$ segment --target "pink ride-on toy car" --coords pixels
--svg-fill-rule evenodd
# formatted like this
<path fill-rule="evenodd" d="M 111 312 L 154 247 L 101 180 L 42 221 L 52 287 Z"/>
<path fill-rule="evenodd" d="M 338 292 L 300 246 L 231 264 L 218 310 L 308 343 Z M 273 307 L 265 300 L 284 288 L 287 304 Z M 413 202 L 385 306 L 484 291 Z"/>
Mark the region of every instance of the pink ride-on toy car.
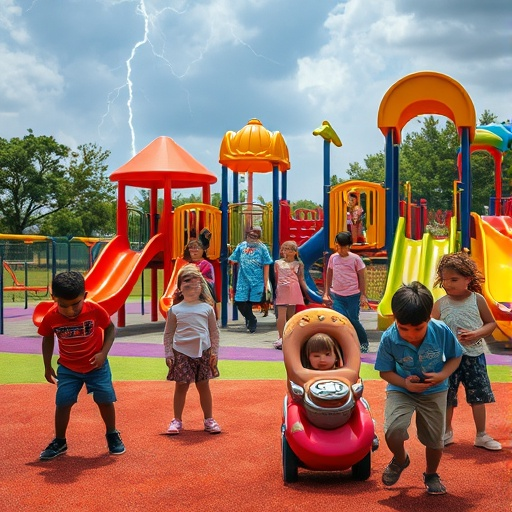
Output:
<path fill-rule="evenodd" d="M 351 469 L 353 478 L 360 480 L 368 479 L 371 472 L 371 459 L 374 425 L 367 402 L 362 398 L 363 386 L 359 378 L 360 362 L 360 351 L 358 339 L 354 329 L 346 317 L 330 309 L 314 308 L 295 314 L 286 325 L 283 338 L 283 354 L 287 374 L 288 394 L 284 397 L 282 431 L 282 453 L 283 479 L 285 483 L 298 481 L 298 467 L 320 471 L 334 471 Z M 342 352 L 343 366 L 327 371 L 319 371 L 304 368 L 301 362 L 301 349 L 308 339 L 315 333 L 326 333 L 337 342 Z"/>

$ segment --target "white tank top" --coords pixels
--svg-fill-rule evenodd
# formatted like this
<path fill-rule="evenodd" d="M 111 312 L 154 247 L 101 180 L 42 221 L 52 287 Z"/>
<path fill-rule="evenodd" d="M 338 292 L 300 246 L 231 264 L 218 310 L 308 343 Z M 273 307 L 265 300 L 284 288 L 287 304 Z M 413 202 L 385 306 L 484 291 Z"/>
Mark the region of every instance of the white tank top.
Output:
<path fill-rule="evenodd" d="M 477 293 L 471 291 L 471 295 L 467 299 L 460 301 L 451 299 L 448 295 L 444 296 L 438 301 L 440 312 L 440 320 L 444 321 L 457 337 L 457 329 L 462 328 L 473 331 L 481 327 L 483 324 L 478 307 L 477 300 Z M 462 345 L 464 355 L 476 357 L 485 352 L 485 340 L 482 338 L 470 345 Z"/>

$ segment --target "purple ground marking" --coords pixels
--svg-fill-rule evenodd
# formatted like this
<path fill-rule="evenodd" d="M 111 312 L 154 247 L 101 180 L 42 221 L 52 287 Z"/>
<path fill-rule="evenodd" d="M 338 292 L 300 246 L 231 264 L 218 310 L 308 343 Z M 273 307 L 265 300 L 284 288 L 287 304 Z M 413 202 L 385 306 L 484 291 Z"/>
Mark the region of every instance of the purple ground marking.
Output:
<path fill-rule="evenodd" d="M 219 348 L 219 359 L 225 360 L 270 361 L 283 361 L 282 351 L 262 348 L 236 347 L 230 346 L 224 347 Z M 132 357 L 163 357 L 163 346 L 159 344 L 147 343 L 130 343 L 115 341 L 109 355 Z M 14 337 L 0 334 L 0 352 L 27 354 L 41 354 L 41 342 L 39 337 L 32 338 L 24 337 Z M 4 307 L 4 320 L 8 319 L 11 322 L 31 320 L 34 308 Z M 512 366 L 512 353 L 510 354 L 486 354 L 486 360 L 488 365 Z M 141 303 L 126 303 L 126 313 L 141 314 Z M 361 362 L 373 364 L 376 356 L 375 352 L 361 355 Z M 147 315 L 150 311 L 150 305 L 146 303 L 144 311 Z"/>
<path fill-rule="evenodd" d="M 283 361 L 282 351 L 262 348 L 235 347 L 231 346 L 223 347 L 221 346 L 219 352 L 219 359 L 225 360 L 268 361 Z M 163 346 L 159 344 L 149 343 L 131 343 L 116 341 L 110 351 L 110 356 L 141 357 L 164 357 L 163 352 Z M 12 337 L 13 336 L 0 335 L 0 352 L 16 353 L 23 354 L 41 354 L 41 343 L 40 338 Z M 497 365 L 512 366 L 512 354 L 508 355 L 486 354 L 487 365 Z M 361 361 L 364 363 L 374 364 L 376 355 L 373 352 L 368 354 L 362 354 Z"/>

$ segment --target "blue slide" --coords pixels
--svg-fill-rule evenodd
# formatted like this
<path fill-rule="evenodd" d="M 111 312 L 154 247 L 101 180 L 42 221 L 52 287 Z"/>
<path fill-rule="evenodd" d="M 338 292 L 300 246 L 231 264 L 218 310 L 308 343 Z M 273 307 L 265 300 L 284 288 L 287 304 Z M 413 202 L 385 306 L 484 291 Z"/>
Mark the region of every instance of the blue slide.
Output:
<path fill-rule="evenodd" d="M 320 295 L 317 287 L 309 272 L 311 266 L 323 257 L 323 227 L 312 236 L 312 237 L 299 247 L 299 257 L 302 261 L 304 265 L 305 280 L 308 288 L 308 293 L 311 299 L 315 302 L 322 304 L 322 296 Z"/>

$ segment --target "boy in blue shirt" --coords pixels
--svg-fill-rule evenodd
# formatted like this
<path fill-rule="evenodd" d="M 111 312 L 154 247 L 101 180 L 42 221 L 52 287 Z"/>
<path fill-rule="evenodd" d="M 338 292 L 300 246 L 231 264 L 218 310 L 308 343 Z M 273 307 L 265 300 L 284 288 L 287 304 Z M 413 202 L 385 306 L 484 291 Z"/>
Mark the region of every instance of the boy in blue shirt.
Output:
<path fill-rule="evenodd" d="M 426 471 L 422 474 L 428 494 L 445 494 L 447 490 L 436 473 L 443 453 L 448 378 L 459 365 L 462 354 L 462 348 L 450 329 L 444 323 L 430 318 L 434 300 L 429 290 L 417 281 L 399 288 L 392 298 L 391 306 L 396 322 L 383 333 L 376 357 L 375 367 L 383 380 L 387 381 L 384 430 L 386 442 L 394 457 L 383 472 L 382 479 L 385 486 L 392 486 L 399 480 L 401 472 L 410 465 L 409 455 L 405 449 L 405 442 L 409 437 L 408 431 L 413 413 L 416 412 L 417 437 L 426 449 Z"/>

